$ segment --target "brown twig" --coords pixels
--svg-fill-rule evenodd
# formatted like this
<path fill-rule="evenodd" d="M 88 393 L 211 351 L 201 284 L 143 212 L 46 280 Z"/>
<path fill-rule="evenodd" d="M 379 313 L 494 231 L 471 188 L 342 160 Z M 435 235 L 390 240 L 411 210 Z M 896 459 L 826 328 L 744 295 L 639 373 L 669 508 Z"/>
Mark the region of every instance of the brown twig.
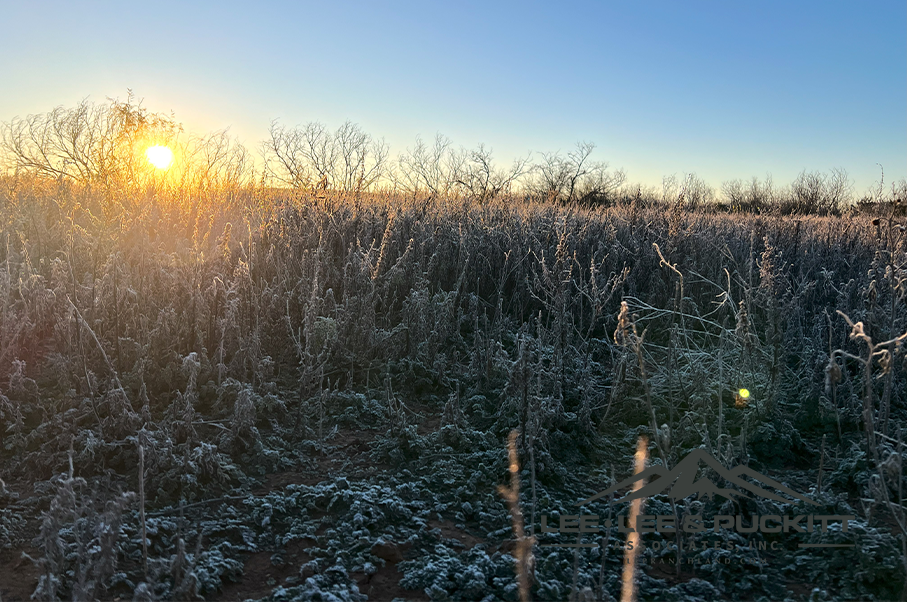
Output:
<path fill-rule="evenodd" d="M 636 600 L 637 588 L 635 576 L 637 559 L 640 549 L 641 537 L 637 527 L 637 520 L 643 509 L 644 498 L 632 500 L 627 524 L 629 529 L 625 551 L 621 598 L 621 602 L 632 602 Z M 634 474 L 639 474 L 646 468 L 648 439 L 640 436 L 635 457 L 635 465 Z M 644 485 L 644 479 L 639 479 L 634 483 L 633 492 L 639 491 Z"/>
<path fill-rule="evenodd" d="M 518 458 L 516 446 L 518 431 L 512 430 L 508 439 L 509 470 L 511 481 L 510 487 L 499 486 L 498 491 L 507 503 L 511 514 L 516 541 L 516 545 L 514 550 L 520 597 L 521 602 L 530 602 L 530 580 L 531 566 L 533 561 L 532 548 L 535 542 L 535 537 L 525 535 L 524 530 L 523 516 L 519 504 L 519 491 L 520 487 Z"/>

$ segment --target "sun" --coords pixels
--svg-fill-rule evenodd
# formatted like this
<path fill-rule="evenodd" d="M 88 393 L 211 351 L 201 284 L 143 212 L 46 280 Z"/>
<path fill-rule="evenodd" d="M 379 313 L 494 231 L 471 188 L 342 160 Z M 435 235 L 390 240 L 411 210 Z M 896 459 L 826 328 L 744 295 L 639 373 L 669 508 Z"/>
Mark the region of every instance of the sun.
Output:
<path fill-rule="evenodd" d="M 173 152 L 168 146 L 156 145 L 148 148 L 145 154 L 148 161 L 157 169 L 166 170 L 171 164 L 173 160 Z"/>
<path fill-rule="evenodd" d="M 746 399 L 750 397 L 750 393 L 748 389 L 742 388 L 741 388 L 738 393 L 741 398 Z"/>

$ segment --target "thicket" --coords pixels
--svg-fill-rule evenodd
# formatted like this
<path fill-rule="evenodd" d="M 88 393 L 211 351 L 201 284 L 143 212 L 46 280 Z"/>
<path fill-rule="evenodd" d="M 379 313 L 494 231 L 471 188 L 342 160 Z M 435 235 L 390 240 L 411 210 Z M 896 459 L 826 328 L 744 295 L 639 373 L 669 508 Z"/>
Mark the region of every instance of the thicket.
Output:
<path fill-rule="evenodd" d="M 878 185 L 855 199 L 853 183 L 841 167 L 826 173 L 804 170 L 787 186 L 776 186 L 771 177 L 724 181 L 718 190 L 694 173 L 664 176 L 661 188 L 629 184 L 625 170 L 611 168 L 607 162 L 594 159 L 595 143 L 579 142 L 569 151 L 528 153 L 507 167 L 496 163 L 492 149 L 482 144 L 473 149 L 455 146 L 449 138 L 438 134 L 431 144 L 420 139 L 393 158 L 388 145 L 348 120 L 333 131 L 319 121 L 291 126 L 273 120 L 266 138 L 252 151 L 224 130 L 202 135 L 186 132 L 174 116 L 149 111 L 130 91 L 124 102 L 114 98 L 100 104 L 83 101 L 73 108 L 57 107 L 50 111 L 0 122 L 0 167 L 9 175 L 64 179 L 87 186 L 114 206 L 142 204 L 149 194 L 161 193 L 198 199 L 214 195 L 223 203 L 244 189 L 257 186 L 288 188 L 303 194 L 322 196 L 328 192 L 359 195 L 379 192 L 412 200 L 458 198 L 481 203 L 517 195 L 557 203 L 608 206 L 632 200 L 732 212 L 835 215 L 856 210 L 863 212 L 904 212 L 907 205 L 907 180 L 886 184 L 883 169 Z M 151 169 L 143 153 L 151 145 L 167 146 L 174 152 L 174 162 L 166 172 Z"/>

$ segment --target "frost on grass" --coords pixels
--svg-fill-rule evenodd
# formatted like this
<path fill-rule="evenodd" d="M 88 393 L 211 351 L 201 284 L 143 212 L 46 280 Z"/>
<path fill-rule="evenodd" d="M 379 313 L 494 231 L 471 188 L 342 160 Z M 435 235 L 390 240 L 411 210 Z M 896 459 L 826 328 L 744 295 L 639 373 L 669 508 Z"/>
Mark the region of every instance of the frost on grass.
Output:
<path fill-rule="evenodd" d="M 36 598 L 109 597 L 146 600 L 212 597 L 239 580 L 252 554 L 267 554 L 283 575 L 262 594 L 276 600 L 361 600 L 369 576 L 403 575 L 399 585 L 440 600 L 514 600 L 513 525 L 497 490 L 509 472 L 504 442 L 511 429 L 519 429 L 521 511 L 541 543 L 571 543 L 573 536 L 538 533 L 539 518 L 576 514 L 576 504 L 629 474 L 632 450 L 640 434 L 651 438 L 653 462 L 673 465 L 693 450 L 706 450 L 727 467 L 745 463 L 819 502 L 822 513 L 857 515 L 849 533 L 755 535 L 758 543 L 782 544 L 770 554 L 722 549 L 740 534 L 685 534 L 681 559 L 698 567 L 674 576 L 651 563 L 676 557 L 673 538 L 651 534 L 637 581 L 641 597 L 681 600 L 796 597 L 788 582 L 819 597 L 898 598 L 904 583 L 905 534 L 897 528 L 903 481 L 907 393 L 904 324 L 905 236 L 902 216 L 788 217 L 783 212 L 726 215 L 680 202 L 661 206 L 641 193 L 612 199 L 611 207 L 564 206 L 516 199 L 475 203 L 435 199 L 286 196 L 272 189 L 235 190 L 228 199 L 156 196 L 135 205 L 55 182 L 13 180 L 0 193 L 0 478 L 0 555 L 33 547 L 40 576 Z M 618 592 L 621 555 L 614 549 L 535 548 L 532 594 L 537 599 L 606 599 Z M 656 495 L 646 502 L 655 514 L 800 514 L 818 510 L 761 500 L 672 500 Z M 600 499 L 584 511 L 625 517 L 627 506 Z M 852 541 L 856 549 L 799 549 L 797 544 Z M 867 339 L 880 344 L 867 361 Z"/>

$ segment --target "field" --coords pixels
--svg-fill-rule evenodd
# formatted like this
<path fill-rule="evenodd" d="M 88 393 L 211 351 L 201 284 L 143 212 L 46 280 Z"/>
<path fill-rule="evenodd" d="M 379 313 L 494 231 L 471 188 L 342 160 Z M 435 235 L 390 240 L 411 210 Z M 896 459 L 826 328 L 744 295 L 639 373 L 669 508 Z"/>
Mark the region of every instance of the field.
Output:
<path fill-rule="evenodd" d="M 903 449 L 907 412 L 904 332 L 907 328 L 907 234 L 895 206 L 825 215 L 662 202 L 639 195 L 614 196 L 609 203 L 549 202 L 501 195 L 491 199 L 294 191 L 258 186 L 219 196 L 113 198 L 68 180 L 6 177 L 0 193 L 0 564 L 2 601 L 30 599 L 239 600 L 519 600 L 521 579 L 536 600 L 609 600 L 620 596 L 626 534 L 616 529 L 587 534 L 543 533 L 540 524 L 580 513 L 575 504 L 632 476 L 637 441 L 645 436 L 650 465 L 674 466 L 697 449 L 729 468 L 743 464 L 812 501 L 721 495 L 673 500 L 664 492 L 645 499 L 646 515 L 684 516 L 853 515 L 847 531 L 644 533 L 635 579 L 640 598 L 665 600 L 904 599 L 907 558 Z M 601 497 L 581 511 L 615 519 L 631 511 L 621 494 Z M 806 544 L 856 544 L 838 548 L 799 547 Z M 589 547 L 552 547 L 582 541 Z"/>

